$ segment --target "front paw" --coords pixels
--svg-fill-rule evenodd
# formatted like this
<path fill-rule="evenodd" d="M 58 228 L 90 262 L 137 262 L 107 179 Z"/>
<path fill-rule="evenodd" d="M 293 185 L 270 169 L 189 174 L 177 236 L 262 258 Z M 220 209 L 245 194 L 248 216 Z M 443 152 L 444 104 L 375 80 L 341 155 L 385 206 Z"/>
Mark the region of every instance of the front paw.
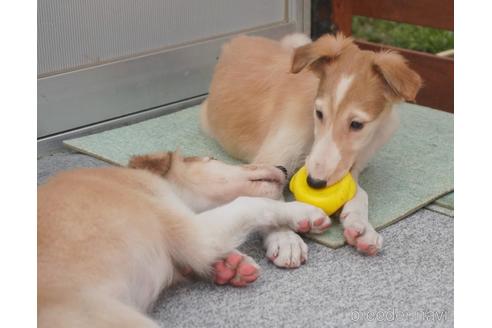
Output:
<path fill-rule="evenodd" d="M 273 262 L 276 266 L 284 268 L 297 268 L 307 261 L 308 251 L 308 247 L 299 235 L 290 230 L 284 229 L 286 230 L 278 230 L 270 232 L 266 237 L 264 241 L 264 245 L 266 249 L 266 255 L 269 260 Z"/>
<path fill-rule="evenodd" d="M 296 231 L 302 233 L 306 233 L 308 232 L 317 234 L 322 233 L 331 227 L 331 221 L 329 217 L 324 213 L 324 211 L 314 206 L 299 202 L 292 202 L 288 203 L 289 209 L 289 214 L 292 218 L 291 228 Z"/>
<path fill-rule="evenodd" d="M 348 244 L 353 246 L 361 253 L 372 256 L 377 254 L 381 250 L 383 243 L 383 238 L 372 226 L 368 221 L 368 220 L 360 217 L 355 214 L 349 214 L 342 218 L 342 222 L 344 227 L 344 236 Z"/>

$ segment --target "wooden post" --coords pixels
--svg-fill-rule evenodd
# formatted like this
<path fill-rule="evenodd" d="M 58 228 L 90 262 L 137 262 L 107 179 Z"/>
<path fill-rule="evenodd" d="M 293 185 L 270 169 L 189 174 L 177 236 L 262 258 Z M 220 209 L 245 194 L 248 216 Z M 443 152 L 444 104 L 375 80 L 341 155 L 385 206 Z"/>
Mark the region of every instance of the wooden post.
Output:
<path fill-rule="evenodd" d="M 347 36 L 352 35 L 352 18 L 354 14 L 358 16 L 371 17 L 378 19 L 385 19 L 436 28 L 442 28 L 450 30 L 454 29 L 453 18 L 454 13 L 453 6 L 453 0 L 419 0 L 405 1 L 383 0 L 312 0 L 311 13 L 311 36 L 313 40 L 326 33 L 334 33 L 341 31 Z M 416 102 L 421 105 L 428 106 L 449 112 L 454 112 L 454 58 L 443 57 L 425 53 L 362 41 L 356 41 L 360 48 L 377 51 L 391 49 L 399 52 L 409 60 L 410 64 L 422 77 L 424 81 L 424 86 L 417 97 Z"/>
<path fill-rule="evenodd" d="M 352 33 L 352 24 L 353 8 L 353 4 L 352 0 L 332 0 L 332 15 L 331 19 L 333 23 L 337 27 L 337 31 L 341 31 L 345 36 L 350 36 Z"/>
<path fill-rule="evenodd" d="M 332 0 L 311 0 L 311 38 L 314 40 L 327 33 L 333 33 L 334 27 L 331 21 L 332 5 Z"/>
<path fill-rule="evenodd" d="M 335 33 L 341 30 L 346 36 L 351 35 L 353 0 L 312 0 L 311 5 L 311 38 L 314 40 L 326 33 Z"/>

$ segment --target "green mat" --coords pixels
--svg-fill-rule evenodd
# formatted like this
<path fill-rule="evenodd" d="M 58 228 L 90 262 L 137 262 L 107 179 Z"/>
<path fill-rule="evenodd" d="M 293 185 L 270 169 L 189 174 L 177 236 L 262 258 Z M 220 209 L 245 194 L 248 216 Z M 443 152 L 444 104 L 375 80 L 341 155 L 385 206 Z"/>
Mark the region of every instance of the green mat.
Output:
<path fill-rule="evenodd" d="M 435 204 L 449 209 L 454 209 L 454 192 L 452 192 L 438 199 L 434 202 Z"/>
<path fill-rule="evenodd" d="M 401 219 L 453 190 L 453 115 L 443 112 L 405 103 L 398 106 L 401 116 L 401 127 L 393 139 L 373 158 L 360 178 L 361 185 L 369 194 L 369 214 L 371 223 L 379 230 Z M 66 146 L 114 164 L 125 165 L 131 155 L 160 151 L 173 150 L 179 147 L 184 155 L 212 156 L 230 163 L 239 163 L 227 155 L 217 144 L 202 133 L 199 126 L 199 107 L 195 106 L 178 112 L 132 125 L 64 142 Z M 333 227 L 323 235 L 308 236 L 314 240 L 330 247 L 341 247 L 344 243 L 341 225 L 335 223 Z"/>
<path fill-rule="evenodd" d="M 454 192 L 452 192 L 440 198 L 436 199 L 433 203 L 429 204 L 426 208 L 439 213 L 452 217 L 454 217 Z"/>

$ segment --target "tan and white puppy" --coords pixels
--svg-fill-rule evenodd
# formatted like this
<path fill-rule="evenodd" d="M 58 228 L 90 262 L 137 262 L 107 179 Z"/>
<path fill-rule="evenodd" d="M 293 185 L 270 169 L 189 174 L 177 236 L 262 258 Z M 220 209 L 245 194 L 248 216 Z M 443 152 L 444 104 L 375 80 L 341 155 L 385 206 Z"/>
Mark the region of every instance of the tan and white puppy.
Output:
<path fill-rule="evenodd" d="M 132 158 L 129 168 L 115 168 L 79 169 L 59 174 L 38 188 L 38 327 L 159 327 L 145 313 L 163 289 L 192 272 L 201 277 L 213 277 L 217 283 L 244 286 L 258 278 L 258 267 L 251 258 L 235 250 L 251 231 L 267 228 L 284 227 L 298 231 L 320 233 L 330 226 L 330 220 L 317 208 L 296 202 L 284 203 L 270 198 L 279 198 L 285 179 L 283 172 L 276 167 L 256 165 L 231 166 L 212 159 L 199 157 L 183 158 L 176 153 L 163 153 Z"/>
<path fill-rule="evenodd" d="M 394 133 L 398 125 L 397 112 L 391 109 L 396 102 L 413 101 L 422 84 L 420 76 L 409 68 L 403 57 L 393 52 L 383 52 L 361 51 L 349 37 L 326 35 L 313 42 L 305 35 L 295 34 L 286 37 L 280 42 L 258 37 L 241 36 L 233 39 L 223 47 L 210 88 L 209 96 L 202 106 L 202 128 L 220 143 L 231 155 L 248 162 L 285 166 L 290 175 L 300 166 L 305 164 L 309 173 L 307 183 L 316 189 L 335 183 L 349 172 L 357 179 L 371 157 Z M 368 222 L 368 195 L 359 185 L 356 197 L 345 205 L 340 215 L 346 240 L 360 251 L 373 256 L 382 248 L 382 238 Z M 300 264 L 298 248 L 306 248 L 301 238 L 288 230 L 275 230 L 264 239 L 268 257 L 275 253 L 274 263 L 279 266 L 295 267 Z"/>

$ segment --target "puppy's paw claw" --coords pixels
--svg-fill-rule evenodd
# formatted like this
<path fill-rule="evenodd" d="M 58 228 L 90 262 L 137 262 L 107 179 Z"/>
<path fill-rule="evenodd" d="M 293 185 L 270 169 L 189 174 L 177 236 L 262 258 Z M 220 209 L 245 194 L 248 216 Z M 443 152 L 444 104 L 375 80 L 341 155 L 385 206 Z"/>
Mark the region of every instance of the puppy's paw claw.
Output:
<path fill-rule="evenodd" d="M 383 240 L 379 233 L 375 231 L 373 227 L 365 220 L 359 220 L 348 218 L 343 221 L 344 227 L 344 237 L 348 244 L 355 247 L 358 251 L 362 253 L 367 255 L 372 256 L 376 255 L 382 248 Z"/>
<path fill-rule="evenodd" d="M 300 236 L 289 230 L 282 230 L 278 231 L 274 231 L 267 236 L 264 243 L 267 250 L 266 257 L 277 266 L 283 268 L 296 268 L 306 262 L 308 257 L 308 250 L 307 246 Z"/>

